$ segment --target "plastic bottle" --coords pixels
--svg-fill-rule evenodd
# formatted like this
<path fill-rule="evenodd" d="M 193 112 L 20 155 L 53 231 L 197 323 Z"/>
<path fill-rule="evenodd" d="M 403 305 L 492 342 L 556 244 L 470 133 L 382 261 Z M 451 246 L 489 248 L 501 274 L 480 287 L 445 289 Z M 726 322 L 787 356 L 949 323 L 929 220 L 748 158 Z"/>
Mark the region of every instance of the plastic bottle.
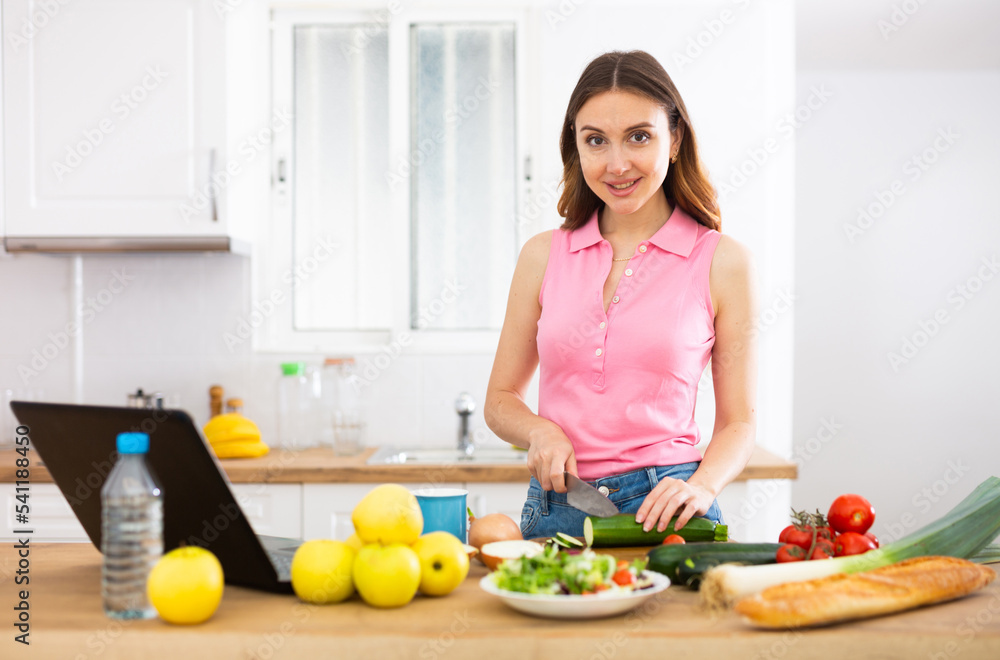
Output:
<path fill-rule="evenodd" d="M 282 376 L 278 384 L 278 446 L 284 449 L 303 449 L 314 445 L 315 422 L 314 393 L 313 384 L 306 374 L 306 366 L 304 362 L 289 362 L 281 364 Z"/>
<path fill-rule="evenodd" d="M 145 456 L 149 447 L 149 436 L 144 433 L 122 433 L 117 436 L 118 459 L 101 490 L 102 516 L 102 596 L 105 613 L 114 619 L 142 619 L 155 617 L 156 611 L 147 600 L 146 583 L 149 572 L 163 554 L 162 490 L 146 464 Z"/>

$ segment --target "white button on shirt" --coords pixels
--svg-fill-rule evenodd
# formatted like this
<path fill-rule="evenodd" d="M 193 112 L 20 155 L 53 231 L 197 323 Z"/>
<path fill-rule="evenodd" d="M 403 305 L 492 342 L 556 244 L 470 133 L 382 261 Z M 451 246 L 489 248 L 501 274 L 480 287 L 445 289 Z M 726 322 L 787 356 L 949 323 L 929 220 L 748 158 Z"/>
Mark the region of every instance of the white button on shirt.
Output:
<path fill-rule="evenodd" d="M 623 273 L 627 276 L 631 276 L 633 273 L 632 269 L 626 269 Z"/>
<path fill-rule="evenodd" d="M 639 248 L 638 247 L 640 253 L 645 253 L 647 249 L 646 245 L 640 245 Z"/>
<path fill-rule="evenodd" d="M 597 356 L 601 356 L 603 352 L 601 348 L 597 348 L 599 349 L 596 349 L 595 354 Z"/>
<path fill-rule="evenodd" d="M 619 296 L 615 295 L 612 299 L 613 304 L 614 303 L 618 303 L 619 301 Z"/>
<path fill-rule="evenodd" d="M 606 327 L 606 322 L 602 321 L 599 325 L 600 328 L 603 329 Z"/>

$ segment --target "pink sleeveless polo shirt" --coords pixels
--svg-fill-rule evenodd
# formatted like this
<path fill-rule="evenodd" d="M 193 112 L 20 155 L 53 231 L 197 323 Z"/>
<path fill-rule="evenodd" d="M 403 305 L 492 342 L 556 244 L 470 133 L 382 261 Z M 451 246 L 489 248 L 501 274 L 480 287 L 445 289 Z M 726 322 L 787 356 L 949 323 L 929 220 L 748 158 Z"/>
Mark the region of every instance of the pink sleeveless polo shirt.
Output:
<path fill-rule="evenodd" d="M 648 240 L 641 243 L 628 263 L 606 314 L 603 305 L 603 288 L 612 265 L 612 248 L 600 233 L 596 211 L 586 225 L 574 231 L 555 230 L 539 297 L 542 310 L 538 323 L 537 344 L 540 366 L 539 415 L 558 424 L 572 441 L 581 478 L 590 480 L 651 466 L 673 465 L 702 459 L 695 446 L 701 436 L 693 418 L 698 384 L 716 340 L 708 271 L 721 234 L 702 225 L 676 206 L 667 222 Z"/>

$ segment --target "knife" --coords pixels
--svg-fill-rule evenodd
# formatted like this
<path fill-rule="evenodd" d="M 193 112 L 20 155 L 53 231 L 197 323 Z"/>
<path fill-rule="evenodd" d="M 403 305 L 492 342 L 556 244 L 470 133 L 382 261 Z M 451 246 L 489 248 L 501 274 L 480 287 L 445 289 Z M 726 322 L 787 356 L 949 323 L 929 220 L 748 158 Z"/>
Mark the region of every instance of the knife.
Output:
<path fill-rule="evenodd" d="M 567 487 L 567 502 L 574 507 L 588 514 L 603 517 L 609 517 L 619 513 L 617 507 L 597 489 L 568 472 L 564 472 L 564 477 Z"/>

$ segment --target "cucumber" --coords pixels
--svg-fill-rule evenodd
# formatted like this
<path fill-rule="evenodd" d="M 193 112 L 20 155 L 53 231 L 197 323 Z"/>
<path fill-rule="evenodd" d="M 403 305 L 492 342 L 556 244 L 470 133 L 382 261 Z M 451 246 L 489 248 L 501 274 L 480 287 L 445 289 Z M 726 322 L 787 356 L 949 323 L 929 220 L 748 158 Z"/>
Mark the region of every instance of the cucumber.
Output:
<path fill-rule="evenodd" d="M 674 517 L 663 532 L 658 532 L 654 529 L 647 532 L 643 531 L 642 523 L 635 523 L 635 514 L 620 514 L 603 518 L 589 515 L 584 521 L 584 536 L 588 546 L 599 547 L 645 546 L 660 544 L 668 535 L 677 533 L 688 542 L 720 542 L 728 540 L 728 529 L 726 525 L 718 524 L 706 518 L 692 518 L 682 529 L 675 531 L 673 526 L 678 518 Z"/>
<path fill-rule="evenodd" d="M 775 563 L 777 550 L 782 546 L 776 543 L 701 543 L 662 545 L 652 549 L 647 554 L 648 560 L 647 569 L 666 575 L 676 584 L 700 583 L 700 575 L 709 568 L 722 563 L 757 564 Z"/>
<path fill-rule="evenodd" d="M 678 565 L 676 583 L 684 585 L 695 590 L 699 589 L 702 575 L 710 569 L 722 563 L 718 558 L 687 558 Z"/>
<path fill-rule="evenodd" d="M 585 547 L 583 542 L 572 536 L 561 532 L 557 532 L 555 538 L 557 543 L 559 543 L 567 548 L 574 548 L 581 549 Z"/>

